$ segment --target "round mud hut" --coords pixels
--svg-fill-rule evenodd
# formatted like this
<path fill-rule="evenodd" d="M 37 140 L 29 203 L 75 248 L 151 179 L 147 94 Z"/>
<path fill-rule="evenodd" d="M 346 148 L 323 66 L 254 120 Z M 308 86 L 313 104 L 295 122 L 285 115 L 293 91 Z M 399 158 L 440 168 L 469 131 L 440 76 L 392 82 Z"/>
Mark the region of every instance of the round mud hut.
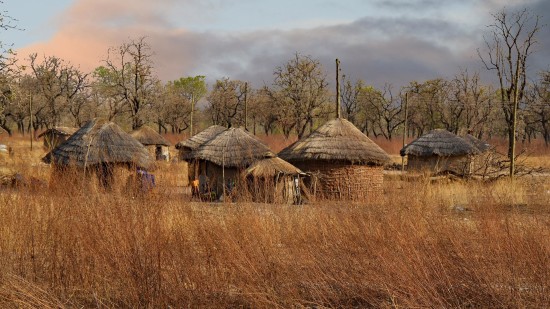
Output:
<path fill-rule="evenodd" d="M 73 134 L 78 130 L 78 128 L 68 127 L 55 127 L 45 131 L 38 136 L 38 138 L 43 138 L 43 147 L 48 151 L 50 151 L 65 141 Z"/>
<path fill-rule="evenodd" d="M 135 175 L 136 169 L 146 170 L 152 166 L 153 160 L 144 146 L 114 123 L 95 119 L 89 121 L 64 142 L 49 153 L 42 160 L 46 163 L 51 163 L 53 167 L 50 183 L 54 186 L 64 187 L 68 184 L 79 184 L 82 180 L 94 187 L 112 190 L 114 185 L 122 181 L 126 181 L 129 177 Z M 92 175 L 97 175 L 98 182 L 88 181 Z"/>
<path fill-rule="evenodd" d="M 142 126 L 142 127 L 131 132 L 130 131 L 130 135 L 144 145 L 149 152 L 156 160 L 167 161 L 170 159 L 169 150 L 171 143 L 153 129 L 147 126 Z"/>
<path fill-rule="evenodd" d="M 301 180 L 306 174 L 296 167 L 289 163 L 278 157 L 264 159 L 257 161 L 247 168 L 245 173 L 249 186 L 249 191 L 252 195 L 252 200 L 256 202 L 284 204 L 301 204 L 301 190 L 300 186 Z"/>
<path fill-rule="evenodd" d="M 203 144 L 193 151 L 187 156 L 188 160 L 194 160 L 198 163 L 199 177 L 198 176 L 200 191 L 205 191 L 214 192 L 218 197 L 225 192 L 236 196 L 242 188 L 241 177 L 241 173 L 252 164 L 259 160 L 277 156 L 269 148 L 269 147 L 253 135 L 241 128 L 229 128 L 218 134 L 208 141 Z"/>
<path fill-rule="evenodd" d="M 435 129 L 421 136 L 404 147 L 400 152 L 401 156 L 407 156 L 407 170 L 412 171 L 418 171 L 435 174 L 442 173 L 451 173 L 457 175 L 470 175 L 474 168 L 474 157 L 480 153 L 477 147 L 464 139 L 444 129 Z"/>
<path fill-rule="evenodd" d="M 329 121 L 305 138 L 298 141 L 278 153 L 280 157 L 299 168 L 310 175 L 308 183 L 311 193 L 324 198 L 358 200 L 378 196 L 383 192 L 383 166 L 390 161 L 388 154 L 359 130 L 350 121 L 340 118 Z"/>
<path fill-rule="evenodd" d="M 199 175 L 198 164 L 195 164 L 195 160 L 188 160 L 189 154 L 203 144 L 222 132 L 226 130 L 226 128 L 222 126 L 216 125 L 212 125 L 206 129 L 187 139 L 183 141 L 177 143 L 175 147 L 178 151 L 178 159 L 182 161 L 186 161 L 188 165 L 188 183 L 191 183 L 193 180 L 198 179 Z"/>

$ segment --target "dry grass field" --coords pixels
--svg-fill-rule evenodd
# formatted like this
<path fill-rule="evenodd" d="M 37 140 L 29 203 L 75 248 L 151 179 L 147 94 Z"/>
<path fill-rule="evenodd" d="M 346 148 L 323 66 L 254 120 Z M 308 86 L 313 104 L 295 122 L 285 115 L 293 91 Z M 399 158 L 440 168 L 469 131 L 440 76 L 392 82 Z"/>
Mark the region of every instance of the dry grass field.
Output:
<path fill-rule="evenodd" d="M 380 199 L 353 203 L 321 201 L 301 206 L 290 206 L 243 203 L 197 203 L 171 189 L 184 175 L 182 166 L 165 163 L 154 172 L 160 184 L 155 193 L 144 197 L 134 197 L 98 192 L 87 192 L 68 186 L 64 190 L 52 191 L 42 186 L 0 189 L 0 308 L 143 307 L 272 307 L 276 308 L 301 307 L 540 307 L 550 307 L 550 178 L 541 176 L 524 176 L 512 183 L 507 179 L 486 182 L 459 180 L 434 182 L 428 178 L 410 182 L 393 179 L 385 182 L 385 194 Z M 0 169 L 3 173 L 17 172 L 49 182 L 49 167 L 38 161 L 44 153 L 39 142 L 30 153 L 28 141 L 20 137 L 0 137 L 0 142 L 12 146 L 15 153 L 11 156 L 0 154 Z M 550 168 L 550 151 L 540 144 L 526 159 L 526 164 Z M 277 150 L 289 143 L 275 136 L 263 139 Z M 395 157 L 401 142 L 378 143 Z M 174 143 L 178 136 L 167 136 Z"/>

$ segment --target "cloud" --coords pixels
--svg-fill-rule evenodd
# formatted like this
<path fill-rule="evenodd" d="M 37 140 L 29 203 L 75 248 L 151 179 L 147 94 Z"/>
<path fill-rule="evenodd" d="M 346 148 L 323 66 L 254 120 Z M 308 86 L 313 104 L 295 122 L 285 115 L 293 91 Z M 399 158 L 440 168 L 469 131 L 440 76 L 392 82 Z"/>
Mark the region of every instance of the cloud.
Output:
<path fill-rule="evenodd" d="M 215 18 L 215 11 L 231 5 L 231 1 L 215 0 L 207 1 L 189 0 L 185 1 L 165 0 L 155 2 L 124 0 L 113 2 L 109 0 L 80 0 L 61 17 L 57 34 L 49 40 L 26 47 L 20 51 L 21 56 L 34 52 L 58 56 L 80 66 L 84 70 L 94 70 L 106 56 L 108 48 L 144 35 L 155 53 L 154 60 L 157 73 L 162 80 L 171 80 L 190 75 L 206 75 L 211 84 L 217 78 L 226 77 L 251 81 L 256 86 L 272 83 L 274 69 L 283 64 L 297 52 L 320 59 L 332 82 L 335 58 L 340 57 L 345 74 L 354 79 L 360 78 L 379 86 L 386 82 L 399 86 L 414 80 L 420 81 L 440 77 L 452 77 L 462 67 L 483 70 L 475 49 L 482 46 L 482 29 L 465 26 L 444 18 L 400 16 L 386 17 L 365 17 L 352 22 L 307 28 L 287 30 L 268 29 L 232 32 L 196 31 L 179 28 L 173 21 L 173 14 L 195 15 L 206 18 Z M 548 5 L 541 0 L 537 9 L 549 11 Z M 538 59 L 534 66 L 544 66 L 544 60 Z M 546 37 L 541 32 L 541 43 L 548 44 Z M 211 13 L 196 14 L 207 8 Z M 386 3 L 401 1 L 391 0 Z"/>

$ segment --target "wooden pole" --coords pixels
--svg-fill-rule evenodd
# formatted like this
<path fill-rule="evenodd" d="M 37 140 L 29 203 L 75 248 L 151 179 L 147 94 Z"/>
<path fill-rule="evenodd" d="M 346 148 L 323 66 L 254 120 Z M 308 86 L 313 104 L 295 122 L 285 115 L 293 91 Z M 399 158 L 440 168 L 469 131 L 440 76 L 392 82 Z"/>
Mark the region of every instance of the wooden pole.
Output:
<path fill-rule="evenodd" d="M 248 86 L 248 82 L 245 82 L 245 86 L 244 101 L 244 127 L 247 132 L 248 130 L 247 126 L 248 112 L 247 104 Z"/>
<path fill-rule="evenodd" d="M 512 135 L 511 133 L 512 138 L 510 142 L 511 143 L 510 160 L 510 177 L 511 181 L 514 181 L 515 167 L 515 155 L 516 139 L 517 117 L 518 100 L 519 82 L 520 66 L 519 55 L 516 62 L 516 72 L 514 80 L 515 84 L 514 94 L 513 99 L 513 113 L 512 118 L 513 116 L 512 127 Z"/>
<path fill-rule="evenodd" d="M 339 75 L 339 67 L 340 63 L 339 59 L 336 59 L 336 114 L 338 119 L 341 118 L 340 92 Z"/>
<path fill-rule="evenodd" d="M 30 149 L 32 152 L 33 148 L 33 141 L 34 131 L 32 115 L 32 94 L 29 94 L 29 106 L 30 124 Z"/>
<path fill-rule="evenodd" d="M 191 105 L 190 122 L 190 137 L 194 136 L 193 135 L 193 123 L 194 105 L 194 94 L 191 94 Z"/>
<path fill-rule="evenodd" d="M 408 92 L 406 92 L 405 97 L 405 116 L 404 120 L 403 139 L 402 143 L 404 148 L 406 144 L 407 129 L 408 111 Z M 403 154 L 402 159 L 402 172 L 404 172 L 405 165 L 404 161 L 404 157 L 405 157 Z"/>

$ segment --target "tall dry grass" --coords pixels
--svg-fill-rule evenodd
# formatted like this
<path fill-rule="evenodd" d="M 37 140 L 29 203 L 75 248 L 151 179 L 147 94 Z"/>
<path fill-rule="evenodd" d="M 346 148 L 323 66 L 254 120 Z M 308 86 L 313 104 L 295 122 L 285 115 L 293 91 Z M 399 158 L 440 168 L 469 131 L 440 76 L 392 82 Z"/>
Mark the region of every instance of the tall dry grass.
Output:
<path fill-rule="evenodd" d="M 363 203 L 343 205 L 338 202 L 299 206 L 191 203 L 165 195 L 133 199 L 124 196 L 67 189 L 57 193 L 39 192 L 4 191 L 0 195 L 0 307 L 179 307 L 191 305 L 195 307 L 280 307 L 303 306 L 352 307 L 425 307 L 548 307 L 550 303 L 550 211 L 548 182 L 524 181 L 511 184 L 505 181 L 482 185 L 471 183 L 431 183 L 427 180 L 416 183 L 393 183 L 384 198 L 367 206 Z"/>

